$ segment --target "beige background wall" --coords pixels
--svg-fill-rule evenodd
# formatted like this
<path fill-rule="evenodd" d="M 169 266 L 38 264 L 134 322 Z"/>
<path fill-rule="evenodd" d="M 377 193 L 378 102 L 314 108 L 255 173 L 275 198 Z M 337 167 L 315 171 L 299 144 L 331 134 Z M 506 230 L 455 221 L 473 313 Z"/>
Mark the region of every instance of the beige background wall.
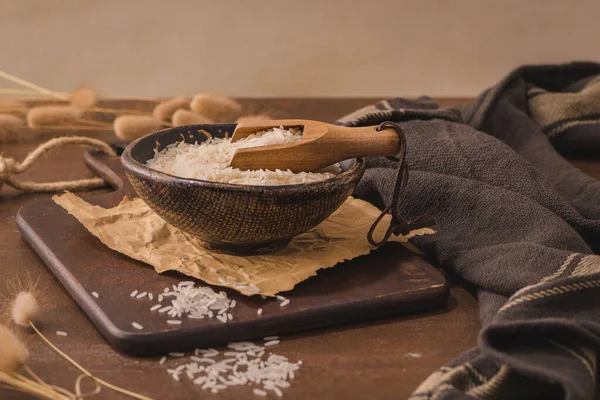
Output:
<path fill-rule="evenodd" d="M 451 95 L 473 95 L 496 81 L 513 67 L 523 63 L 545 63 L 584 59 L 600 61 L 600 1 L 534 0 L 506 1 L 464 0 L 445 1 L 353 0 L 199 0 L 195 1 L 73 0 L 0 0 L 0 68 L 55 90 L 69 90 L 82 83 L 90 83 L 107 95 L 160 95 L 191 94 L 198 91 L 220 92 L 243 96 L 326 96 Z"/>

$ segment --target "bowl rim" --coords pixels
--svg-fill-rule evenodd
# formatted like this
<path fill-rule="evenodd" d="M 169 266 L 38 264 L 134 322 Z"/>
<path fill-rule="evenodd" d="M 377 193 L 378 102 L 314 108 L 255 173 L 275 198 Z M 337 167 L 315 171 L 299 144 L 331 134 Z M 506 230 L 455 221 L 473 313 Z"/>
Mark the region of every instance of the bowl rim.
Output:
<path fill-rule="evenodd" d="M 331 184 L 355 176 L 359 171 L 365 167 L 365 162 L 364 158 L 358 157 L 349 159 L 355 161 L 354 165 L 347 170 L 331 178 L 325 180 L 307 183 L 279 185 L 251 185 L 224 183 L 191 178 L 184 178 L 153 169 L 134 159 L 131 155 L 131 151 L 143 140 L 150 136 L 157 135 L 174 130 L 194 129 L 211 125 L 225 125 L 223 124 L 206 124 L 202 125 L 190 125 L 168 128 L 153 132 L 137 139 L 128 144 L 121 156 L 121 162 L 126 172 L 131 171 L 144 176 L 145 178 L 165 183 L 175 183 L 196 185 L 218 189 L 226 189 L 232 191 L 269 191 L 291 189 L 310 189 L 320 187 L 327 183 Z M 226 125 L 237 125 L 234 123 Z"/>

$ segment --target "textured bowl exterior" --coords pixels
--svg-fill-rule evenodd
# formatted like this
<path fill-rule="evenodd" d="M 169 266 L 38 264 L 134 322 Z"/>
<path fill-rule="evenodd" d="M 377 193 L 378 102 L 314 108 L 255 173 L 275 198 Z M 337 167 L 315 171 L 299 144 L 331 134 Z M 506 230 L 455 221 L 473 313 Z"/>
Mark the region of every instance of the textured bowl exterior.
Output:
<path fill-rule="evenodd" d="M 132 142 L 123 152 L 122 161 L 127 176 L 138 195 L 162 218 L 176 227 L 199 238 L 207 248 L 232 254 L 253 254 L 271 251 L 284 246 L 296 235 L 313 228 L 334 212 L 352 193 L 364 171 L 365 165 L 363 159 L 357 159 L 351 167 L 334 178 L 325 181 L 300 185 L 266 186 L 234 185 L 175 177 L 146 167 L 145 162 L 153 156 L 155 148 L 162 149 L 167 145 L 185 138 L 186 142 L 203 141 L 202 130 L 218 138 L 234 132 L 235 124 L 225 125 L 195 125 L 168 129 L 154 133 Z"/>

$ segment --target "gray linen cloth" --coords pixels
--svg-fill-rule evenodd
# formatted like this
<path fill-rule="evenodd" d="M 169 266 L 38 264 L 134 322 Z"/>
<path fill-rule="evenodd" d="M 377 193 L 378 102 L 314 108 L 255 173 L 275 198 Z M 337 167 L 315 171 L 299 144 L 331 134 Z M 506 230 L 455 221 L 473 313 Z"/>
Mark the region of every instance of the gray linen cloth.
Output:
<path fill-rule="evenodd" d="M 430 210 L 436 221 L 437 235 L 416 238 L 412 242 L 447 271 L 472 284 L 476 289 L 483 329 L 479 337 L 478 346 L 432 374 L 413 394 L 411 399 L 592 399 L 596 390 L 597 352 L 600 347 L 600 256 L 595 255 L 600 249 L 600 183 L 570 165 L 561 155 L 600 152 L 600 64 L 572 63 L 558 66 L 528 66 L 517 69 L 500 82 L 460 109 L 440 108 L 428 97 L 417 100 L 392 99 L 367 107 L 340 119 L 338 123 L 348 126 L 375 125 L 387 120 L 397 122 L 406 135 L 409 178 L 400 208 L 402 215 L 410 221 Z M 384 158 L 369 158 L 367 169 L 354 194 L 382 208 L 390 201 L 396 172 L 394 162 Z"/>

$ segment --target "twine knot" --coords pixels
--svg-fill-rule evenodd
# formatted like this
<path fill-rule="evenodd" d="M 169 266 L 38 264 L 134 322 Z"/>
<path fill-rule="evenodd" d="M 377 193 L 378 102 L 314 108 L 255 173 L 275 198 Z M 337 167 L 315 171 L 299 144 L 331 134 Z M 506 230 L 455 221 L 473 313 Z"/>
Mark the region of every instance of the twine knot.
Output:
<path fill-rule="evenodd" d="M 12 171 L 13 170 L 16 163 L 14 159 L 9 157 L 6 157 L 0 154 L 0 182 L 4 182 L 5 176 L 9 175 Z"/>

